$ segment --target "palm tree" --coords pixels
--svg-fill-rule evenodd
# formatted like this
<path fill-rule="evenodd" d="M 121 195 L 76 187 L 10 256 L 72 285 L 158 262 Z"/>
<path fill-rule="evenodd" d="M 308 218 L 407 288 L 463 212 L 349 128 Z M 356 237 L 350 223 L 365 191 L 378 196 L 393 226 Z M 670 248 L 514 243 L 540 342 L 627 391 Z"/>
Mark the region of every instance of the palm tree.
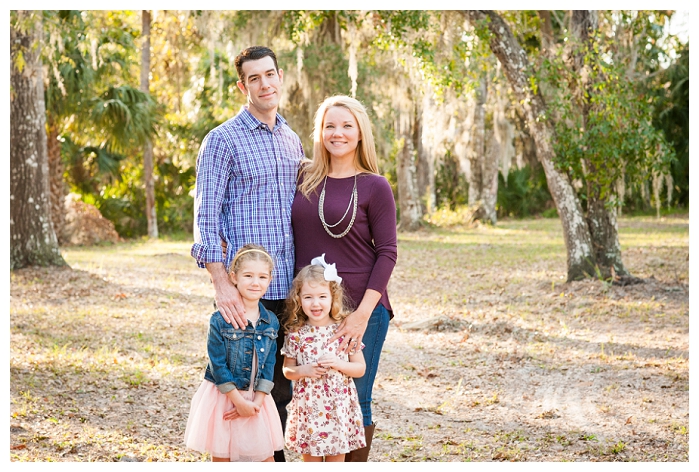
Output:
<path fill-rule="evenodd" d="M 105 178 L 120 178 L 120 164 L 126 154 L 144 146 L 155 134 L 156 106 L 151 98 L 130 85 L 112 85 L 132 79 L 128 73 L 136 46 L 134 42 L 134 31 L 101 12 L 66 11 L 44 11 L 49 48 L 44 52 L 44 61 L 50 73 L 47 82 L 46 90 L 48 141 L 51 184 L 52 216 L 59 238 L 63 224 L 63 203 L 66 191 L 64 176 L 64 165 L 68 166 L 68 174 L 74 186 L 83 193 L 97 193 Z"/>

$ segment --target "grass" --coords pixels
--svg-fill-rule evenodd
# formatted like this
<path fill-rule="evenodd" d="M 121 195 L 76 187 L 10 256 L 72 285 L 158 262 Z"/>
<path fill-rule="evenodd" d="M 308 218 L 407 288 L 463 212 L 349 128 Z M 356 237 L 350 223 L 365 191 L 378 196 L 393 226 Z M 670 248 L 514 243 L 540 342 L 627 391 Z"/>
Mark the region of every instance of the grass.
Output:
<path fill-rule="evenodd" d="M 493 227 L 434 229 L 399 234 L 399 259 L 388 291 L 397 314 L 393 325 L 439 314 L 466 321 L 470 337 L 461 332 L 417 333 L 385 348 L 381 362 L 395 360 L 395 368 L 380 370 L 380 382 L 400 393 L 391 403 L 414 399 L 419 405 L 397 410 L 408 419 L 400 428 L 377 430 L 374 460 L 432 461 L 609 460 L 631 452 L 641 460 L 664 456 L 658 447 L 641 453 L 627 437 L 602 438 L 598 430 L 574 431 L 558 427 L 566 413 L 557 406 L 542 406 L 512 428 L 450 421 L 484 417 L 492 421 L 509 412 L 521 413 L 522 391 L 515 397 L 505 380 L 521 367 L 541 379 L 584 366 L 600 397 L 598 413 L 611 422 L 616 418 L 612 401 L 627 394 L 637 411 L 634 422 L 652 429 L 657 436 L 686 445 L 689 434 L 688 420 L 670 420 L 657 409 L 672 394 L 681 405 L 688 396 L 688 362 L 682 347 L 688 327 L 689 309 L 683 287 L 688 281 L 688 219 L 657 219 L 642 216 L 620 219 L 620 237 L 626 264 L 635 275 L 656 278 L 664 283 L 655 296 L 616 296 L 617 290 L 591 279 L 578 284 L 565 284 L 565 251 L 558 219 L 505 220 Z M 212 288 L 205 271 L 197 268 L 189 255 L 190 241 L 179 237 L 153 242 L 140 240 L 98 247 L 63 249 L 63 254 L 71 269 L 40 268 L 15 271 L 10 274 L 10 461 L 201 461 L 207 457 L 184 448 L 182 441 L 191 396 L 201 380 L 205 357 L 206 322 L 212 307 Z M 617 374 L 625 368 L 671 387 L 631 394 Z M 657 332 L 666 336 L 648 341 Z M 533 398 L 522 404 L 535 405 Z"/>

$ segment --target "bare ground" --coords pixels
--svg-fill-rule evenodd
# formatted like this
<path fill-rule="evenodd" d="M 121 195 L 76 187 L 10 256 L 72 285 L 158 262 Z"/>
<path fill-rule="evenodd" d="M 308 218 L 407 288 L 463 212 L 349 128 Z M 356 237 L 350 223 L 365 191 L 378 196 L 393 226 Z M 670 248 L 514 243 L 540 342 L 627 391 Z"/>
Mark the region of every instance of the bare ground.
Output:
<path fill-rule="evenodd" d="M 646 283 L 621 287 L 596 279 L 564 284 L 565 257 L 557 224 L 545 221 L 504 222 L 496 227 L 437 230 L 400 235 L 399 259 L 389 290 L 396 315 L 391 324 L 374 391 L 374 416 L 377 426 L 370 461 L 549 461 L 689 461 L 689 250 L 688 219 L 679 218 L 655 222 L 649 219 L 621 219 L 625 266 Z M 64 250 L 72 269 L 21 269 L 10 274 L 10 460 L 15 461 L 197 461 L 209 459 L 184 448 L 182 438 L 191 397 L 201 380 L 205 360 L 205 329 L 211 305 L 211 289 L 204 271 L 195 268 L 186 243 L 159 242 Z"/>

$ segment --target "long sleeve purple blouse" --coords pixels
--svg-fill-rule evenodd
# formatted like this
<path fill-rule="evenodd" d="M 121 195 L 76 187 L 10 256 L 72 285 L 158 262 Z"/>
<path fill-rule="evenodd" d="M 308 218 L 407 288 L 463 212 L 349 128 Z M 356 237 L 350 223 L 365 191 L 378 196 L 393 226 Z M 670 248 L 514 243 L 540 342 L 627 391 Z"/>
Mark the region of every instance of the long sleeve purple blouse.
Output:
<path fill-rule="evenodd" d="M 396 211 L 393 194 L 388 181 L 381 175 L 362 173 L 357 176 L 358 207 L 356 217 L 351 229 L 344 237 L 337 239 L 328 235 L 320 221 L 318 203 L 323 183 L 307 198 L 297 190 L 292 206 L 291 218 L 294 237 L 296 273 L 310 263 L 312 259 L 325 253 L 325 262 L 335 263 L 346 294 L 356 309 L 368 288 L 381 293 L 380 303 L 393 314 L 386 289 L 397 259 Z M 337 223 L 348 208 L 354 184 L 354 177 L 336 179 L 327 177 L 324 210 L 325 221 L 329 225 Z M 347 228 L 353 212 L 351 206 L 343 221 L 330 230 L 335 234 L 340 234 Z"/>

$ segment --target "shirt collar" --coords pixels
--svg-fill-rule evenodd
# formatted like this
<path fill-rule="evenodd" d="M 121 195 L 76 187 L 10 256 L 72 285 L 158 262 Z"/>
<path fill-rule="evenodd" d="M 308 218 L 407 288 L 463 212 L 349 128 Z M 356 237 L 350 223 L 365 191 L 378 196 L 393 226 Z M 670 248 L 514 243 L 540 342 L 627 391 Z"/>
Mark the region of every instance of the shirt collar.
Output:
<path fill-rule="evenodd" d="M 248 105 L 243 105 L 241 108 L 240 115 L 244 125 L 246 128 L 251 130 L 259 127 L 263 123 L 254 116 L 248 109 Z M 286 124 L 286 120 L 278 113 L 276 115 L 276 121 L 275 128 Z"/>
<path fill-rule="evenodd" d="M 259 303 L 260 315 L 259 319 L 264 322 L 268 324 L 270 324 L 270 315 L 268 311 L 260 301 Z"/>

